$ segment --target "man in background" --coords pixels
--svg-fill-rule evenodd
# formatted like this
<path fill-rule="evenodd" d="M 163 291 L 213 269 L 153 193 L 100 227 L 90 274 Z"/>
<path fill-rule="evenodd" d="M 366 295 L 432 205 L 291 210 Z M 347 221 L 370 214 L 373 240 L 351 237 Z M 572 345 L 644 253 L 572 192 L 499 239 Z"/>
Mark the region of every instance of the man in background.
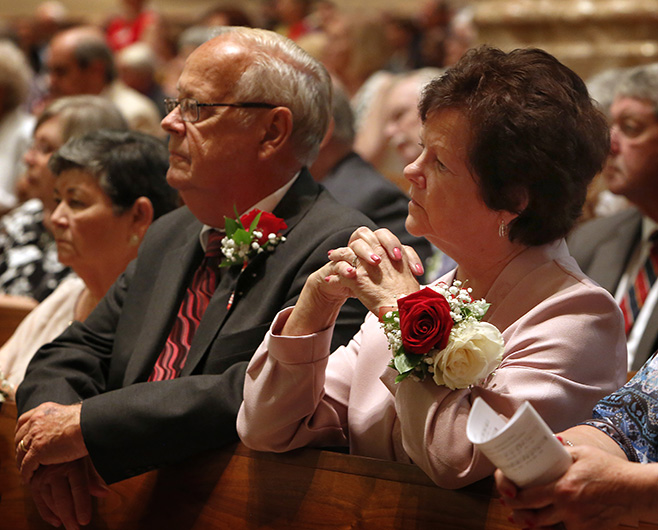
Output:
<path fill-rule="evenodd" d="M 49 98 L 54 99 L 64 96 L 85 94 L 100 95 L 112 101 L 120 110 L 132 129 L 151 134 L 163 136 L 160 127 L 160 115 L 155 104 L 146 97 L 122 83 L 117 77 L 113 55 L 105 40 L 101 31 L 92 27 L 80 26 L 57 33 L 51 41 L 47 55 Z"/>
<path fill-rule="evenodd" d="M 398 187 L 388 180 L 353 150 L 355 134 L 353 114 L 350 104 L 343 90 L 334 84 L 332 107 L 333 124 L 320 150 L 319 156 L 310 169 L 314 178 L 325 186 L 340 203 L 356 209 L 368 216 L 377 226 L 389 229 L 402 243 L 413 247 L 423 262 L 432 254 L 431 244 L 425 239 L 412 236 L 405 229 L 409 199 Z"/>
<path fill-rule="evenodd" d="M 658 285 L 655 281 L 658 264 L 658 249 L 655 244 L 658 225 L 658 63 L 630 69 L 619 83 L 610 112 L 612 122 L 610 157 L 605 169 L 608 187 L 614 193 L 625 197 L 633 206 L 613 215 L 592 220 L 578 227 L 568 238 L 570 251 L 584 272 L 615 296 L 624 314 L 627 336 L 629 370 L 638 370 L 658 346 Z"/>

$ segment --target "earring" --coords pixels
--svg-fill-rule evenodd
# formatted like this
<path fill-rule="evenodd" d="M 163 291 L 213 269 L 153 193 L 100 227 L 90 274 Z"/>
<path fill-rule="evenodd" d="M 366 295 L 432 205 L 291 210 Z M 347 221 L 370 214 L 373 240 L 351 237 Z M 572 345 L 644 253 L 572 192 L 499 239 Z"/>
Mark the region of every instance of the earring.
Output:
<path fill-rule="evenodd" d="M 138 245 L 140 241 L 138 236 L 136 234 L 132 234 L 129 239 L 129 244 L 132 246 L 136 246 Z"/>
<path fill-rule="evenodd" d="M 504 220 L 501 219 L 498 231 L 498 234 L 500 238 L 506 238 L 508 233 L 508 228 Z"/>

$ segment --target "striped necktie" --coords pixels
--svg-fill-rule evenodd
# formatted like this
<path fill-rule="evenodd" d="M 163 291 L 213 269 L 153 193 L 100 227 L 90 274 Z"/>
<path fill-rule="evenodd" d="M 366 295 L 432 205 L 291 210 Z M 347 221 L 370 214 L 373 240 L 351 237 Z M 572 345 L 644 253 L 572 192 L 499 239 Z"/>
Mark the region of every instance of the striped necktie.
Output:
<path fill-rule="evenodd" d="M 219 268 L 218 268 L 221 251 L 221 241 L 224 235 L 212 229 L 208 234 L 208 240 L 205 255 L 192 280 L 187 289 L 176 318 L 165 345 L 158 359 L 148 380 L 158 381 L 177 378 L 183 368 L 194 336 L 202 317 L 217 286 Z"/>
<path fill-rule="evenodd" d="M 625 327 L 626 335 L 629 335 L 637 317 L 647 298 L 652 286 L 656 280 L 658 269 L 658 232 L 654 232 L 650 238 L 651 246 L 649 254 L 636 276 L 634 281 L 629 287 L 620 303 L 620 307 L 624 316 Z"/>

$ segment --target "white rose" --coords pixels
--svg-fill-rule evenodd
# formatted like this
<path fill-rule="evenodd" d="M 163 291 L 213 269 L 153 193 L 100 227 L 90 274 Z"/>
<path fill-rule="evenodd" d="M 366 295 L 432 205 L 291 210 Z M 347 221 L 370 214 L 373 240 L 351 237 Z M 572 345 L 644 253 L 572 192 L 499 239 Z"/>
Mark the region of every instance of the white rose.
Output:
<path fill-rule="evenodd" d="M 485 322 L 466 323 L 466 324 L 453 328 L 448 345 L 436 355 L 434 362 L 434 379 L 437 385 L 444 385 L 453 390 L 470 386 L 488 377 L 500 364 L 504 350 L 504 342 L 500 331 L 494 326 Z"/>

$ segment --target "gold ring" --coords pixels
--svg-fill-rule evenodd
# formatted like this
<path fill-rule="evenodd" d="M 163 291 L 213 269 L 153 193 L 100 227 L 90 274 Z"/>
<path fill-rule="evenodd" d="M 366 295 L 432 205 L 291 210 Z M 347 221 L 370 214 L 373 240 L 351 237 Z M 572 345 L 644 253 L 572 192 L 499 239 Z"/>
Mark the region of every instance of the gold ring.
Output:
<path fill-rule="evenodd" d="M 353 268 L 357 268 L 358 264 L 358 256 L 355 255 L 352 262 L 352 266 Z"/>
<path fill-rule="evenodd" d="M 28 450 L 25 446 L 24 441 L 24 439 L 21 439 L 18 445 L 19 449 L 27 454 Z"/>

